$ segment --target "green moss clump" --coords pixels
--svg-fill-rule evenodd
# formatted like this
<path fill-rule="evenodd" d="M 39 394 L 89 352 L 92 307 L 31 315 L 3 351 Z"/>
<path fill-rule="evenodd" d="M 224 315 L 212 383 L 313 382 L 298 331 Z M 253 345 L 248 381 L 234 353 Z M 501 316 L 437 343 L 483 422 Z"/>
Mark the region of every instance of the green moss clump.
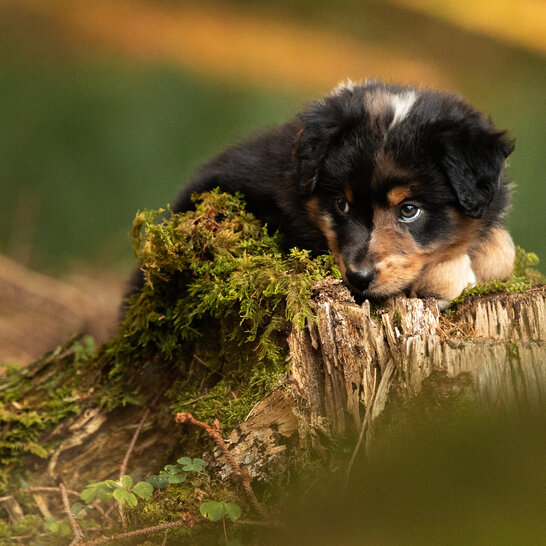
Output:
<path fill-rule="evenodd" d="M 311 286 L 328 274 L 341 277 L 330 255 L 312 258 L 308 251 L 293 249 L 287 254 L 281 251 L 281 236 L 268 234 L 266 227 L 244 209 L 244 201 L 240 195 L 232 195 L 215 191 L 195 197 L 196 209 L 182 214 L 171 214 L 165 219 L 162 210 L 140 212 L 134 222 L 134 249 L 144 275 L 144 287 L 128 300 L 126 316 L 120 328 L 120 335 L 107 347 L 114 360 L 108 376 L 126 387 L 132 383 L 126 379 L 138 373 L 134 362 L 152 362 L 156 370 L 174 368 L 180 372 L 170 392 L 175 410 L 189 410 L 201 418 L 219 417 L 225 426 L 232 427 L 242 420 L 252 406 L 270 392 L 286 368 L 286 348 L 285 335 L 290 324 L 294 323 L 301 327 L 315 318 L 311 306 Z M 199 397 L 198 403 L 186 403 Z"/>
<path fill-rule="evenodd" d="M 478 284 L 471 288 L 464 290 L 462 294 L 451 302 L 452 306 L 461 304 L 468 298 L 474 296 L 482 296 L 497 293 L 501 293 L 505 292 L 514 293 L 523 292 L 530 289 L 534 286 L 546 283 L 546 277 L 536 269 L 539 263 L 539 259 L 537 255 L 533 253 L 527 252 L 522 248 L 518 246 L 516 249 L 516 257 L 513 274 L 510 278 L 504 281 L 493 280 L 486 283 Z"/>
<path fill-rule="evenodd" d="M 68 416 L 81 413 L 75 379 L 79 370 L 85 367 L 94 353 L 94 346 L 91 338 L 75 337 L 45 356 L 28 369 L 13 365 L 5 365 L 6 375 L 0 387 L 0 490 L 4 490 L 12 477 L 12 471 L 26 455 L 33 455 L 44 458 L 51 454 L 54 444 L 42 441 L 43 434 Z M 55 371 L 50 371 L 54 365 Z"/>
<path fill-rule="evenodd" d="M 241 422 L 252 407 L 273 389 L 286 369 L 286 332 L 292 322 L 302 326 L 314 317 L 310 302 L 312 284 L 329 274 L 340 277 L 331 256 L 310 257 L 310 252 L 294 249 L 287 254 L 281 251 L 280 234 L 270 235 L 262 224 L 246 210 L 241 197 L 215 191 L 196 197 L 196 210 L 162 217 L 162 210 L 138 213 L 134 225 L 134 248 L 145 277 L 145 285 L 129 299 L 126 314 L 116 337 L 97 350 L 87 339 L 75 339 L 26 369 L 11 369 L 0 386 L 0 485 L 5 484 L 15 467 L 28 454 L 47 457 L 55 446 L 43 442 L 44 436 L 66 417 L 97 405 L 108 410 L 124 405 L 144 403 L 168 385 L 173 411 L 192 411 L 197 417 L 208 420 L 217 416 L 227 430 Z"/>

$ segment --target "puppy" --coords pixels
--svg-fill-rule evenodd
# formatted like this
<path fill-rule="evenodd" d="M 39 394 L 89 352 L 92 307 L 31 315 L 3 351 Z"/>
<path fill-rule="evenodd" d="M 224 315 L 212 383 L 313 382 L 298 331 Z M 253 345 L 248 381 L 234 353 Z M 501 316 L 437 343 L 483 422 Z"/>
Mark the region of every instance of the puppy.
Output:
<path fill-rule="evenodd" d="M 179 212 L 192 208 L 191 194 L 219 187 L 226 192 L 243 192 L 250 211 L 267 224 L 270 231 L 281 230 L 286 250 L 295 246 L 317 253 L 332 252 L 347 285 L 358 298 L 382 299 L 398 293 L 416 296 L 437 296 L 444 304 L 475 283 L 510 277 L 513 268 L 514 244 L 502 224 L 509 202 L 510 186 L 503 173 L 506 159 L 513 150 L 513 143 L 483 115 L 459 97 L 441 92 L 369 81 L 361 85 L 350 82 L 339 86 L 323 99 L 311 104 L 291 121 L 223 152 L 201 168 L 177 199 L 172 211 Z"/>

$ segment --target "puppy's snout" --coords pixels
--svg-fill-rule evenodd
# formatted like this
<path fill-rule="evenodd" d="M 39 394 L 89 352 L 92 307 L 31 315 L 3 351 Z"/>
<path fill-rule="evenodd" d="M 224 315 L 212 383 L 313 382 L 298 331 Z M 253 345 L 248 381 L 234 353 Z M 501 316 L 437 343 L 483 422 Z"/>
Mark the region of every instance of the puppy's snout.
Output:
<path fill-rule="evenodd" d="M 375 272 L 372 268 L 364 267 L 360 269 L 349 269 L 346 274 L 348 282 L 357 289 L 362 291 L 366 290 L 373 281 L 375 277 Z"/>

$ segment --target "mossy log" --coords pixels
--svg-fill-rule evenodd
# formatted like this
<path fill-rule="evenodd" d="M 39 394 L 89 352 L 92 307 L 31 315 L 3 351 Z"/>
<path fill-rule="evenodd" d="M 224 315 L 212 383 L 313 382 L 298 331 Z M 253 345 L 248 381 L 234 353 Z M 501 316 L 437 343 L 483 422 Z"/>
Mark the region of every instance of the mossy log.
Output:
<path fill-rule="evenodd" d="M 118 477 L 123 460 L 136 430 L 144 415 L 146 415 L 137 443 L 131 451 L 131 473 L 138 479 L 150 476 L 150 469 L 161 465 L 162 459 L 176 449 L 181 436 L 173 425 L 173 416 L 167 400 L 156 394 L 165 391 L 166 384 L 162 388 L 154 375 L 149 376 L 148 386 L 142 393 L 145 407 L 137 405 L 128 405 L 111 409 L 96 407 L 91 394 L 100 387 L 101 375 L 95 374 L 96 385 L 91 384 L 92 377 L 80 393 L 69 394 L 62 402 L 66 404 L 71 395 L 80 397 L 79 410 L 68 411 L 53 428 L 36 440 L 37 449 L 24 449 L 40 456 L 27 456 L 26 468 L 32 476 L 32 486 L 56 485 L 61 481 L 73 488 L 79 488 L 92 481 Z M 30 382 L 31 386 L 24 395 L 14 402 L 5 405 L 20 410 L 37 405 L 48 396 L 48 382 L 53 377 L 80 373 L 74 369 L 74 360 L 78 358 L 79 337 L 75 337 L 59 348 L 24 369 L 23 374 Z M 11 384 L 7 380 L 0 388 L 0 392 L 9 390 Z M 47 452 L 46 458 L 40 451 Z"/>
<path fill-rule="evenodd" d="M 452 312 L 440 312 L 436 300 L 397 298 L 381 309 L 373 311 L 368 301 L 358 306 L 341 282 L 329 277 L 316 286 L 313 301 L 317 320 L 303 329 L 294 325 L 288 335 L 290 367 L 283 384 L 252 410 L 245 421 L 230 432 L 226 442 L 236 461 L 247 466 L 251 475 L 265 481 L 283 470 L 289 456 L 305 445 L 318 445 L 327 437 L 342 437 L 359 431 L 365 414 L 373 421 L 382 413 L 392 394 L 410 398 L 426 387 L 437 397 L 451 397 L 463 392 L 471 395 L 487 409 L 546 401 L 546 286 L 515 294 L 500 294 L 471 298 Z M 129 406 L 108 411 L 90 407 L 82 414 L 65 418 L 40 441 L 54 442 L 57 447 L 46 459 L 34 458 L 33 475 L 42 477 L 34 484 L 47 485 L 62 480 L 69 486 L 77 488 L 88 482 L 117 477 L 128 446 L 143 416 L 147 412 L 138 441 L 132 451 L 128 470 L 135 479 L 142 479 L 185 451 L 182 441 L 182 431 L 176 426 L 167 399 L 155 396 L 161 389 L 161 378 L 152 377 L 149 382 L 148 402 L 144 406 Z M 26 373 L 34 378 L 36 387 L 59 370 L 71 355 L 61 353 L 30 366 Z M 220 476 L 228 478 L 230 471 L 218 456 Z"/>

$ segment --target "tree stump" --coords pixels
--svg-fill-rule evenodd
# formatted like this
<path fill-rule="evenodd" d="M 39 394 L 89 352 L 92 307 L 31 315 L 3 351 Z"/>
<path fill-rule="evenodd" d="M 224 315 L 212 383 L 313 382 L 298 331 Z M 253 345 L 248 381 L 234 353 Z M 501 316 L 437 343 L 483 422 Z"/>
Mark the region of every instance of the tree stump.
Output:
<path fill-rule="evenodd" d="M 382 413 L 392 392 L 409 398 L 419 394 L 423 388 L 433 389 L 435 396 L 448 397 L 466 391 L 487 411 L 504 407 L 528 406 L 546 401 L 546 287 L 539 287 L 520 294 L 500 294 L 472 298 L 454 311 L 440 312 L 437 301 L 397 297 L 381 310 L 373 312 L 369 302 L 357 306 L 342 282 L 328 278 L 317 287 L 314 303 L 317 321 L 304 329 L 292 328 L 288 338 L 290 353 L 290 370 L 287 381 L 292 402 L 276 394 L 262 403 L 271 419 L 261 418 L 258 424 L 251 416 L 227 438 L 230 448 L 256 477 L 268 479 L 263 460 L 269 460 L 271 467 L 278 467 L 290 445 L 299 437 L 315 427 L 326 429 L 329 435 L 342 436 L 361 430 L 364 412 L 369 413 L 372 422 Z"/>

